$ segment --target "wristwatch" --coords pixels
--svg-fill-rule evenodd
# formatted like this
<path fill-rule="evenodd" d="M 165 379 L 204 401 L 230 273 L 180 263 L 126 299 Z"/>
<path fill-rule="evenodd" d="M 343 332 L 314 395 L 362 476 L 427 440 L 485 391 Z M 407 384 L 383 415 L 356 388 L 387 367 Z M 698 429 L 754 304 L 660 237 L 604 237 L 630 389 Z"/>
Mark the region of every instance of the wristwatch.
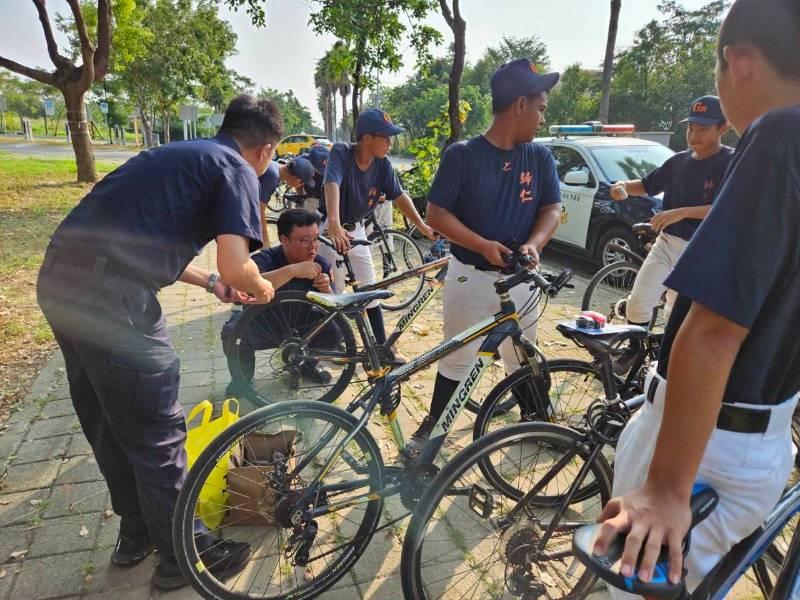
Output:
<path fill-rule="evenodd" d="M 216 285 L 220 277 L 218 273 L 211 273 L 206 284 L 205 288 L 208 293 L 213 293 Z"/>

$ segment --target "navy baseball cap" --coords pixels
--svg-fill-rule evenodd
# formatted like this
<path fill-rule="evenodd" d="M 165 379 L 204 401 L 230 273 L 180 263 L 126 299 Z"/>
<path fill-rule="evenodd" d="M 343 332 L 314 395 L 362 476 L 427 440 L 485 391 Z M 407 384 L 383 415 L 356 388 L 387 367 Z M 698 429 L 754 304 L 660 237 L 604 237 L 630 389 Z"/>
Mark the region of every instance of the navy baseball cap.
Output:
<path fill-rule="evenodd" d="M 315 176 L 315 170 L 312 164 L 308 159 L 301 157 L 296 157 L 289 162 L 288 165 L 289 170 L 292 174 L 301 179 L 306 187 L 313 188 L 315 187 L 314 174 Z"/>
<path fill-rule="evenodd" d="M 357 120 L 356 131 L 356 138 L 366 134 L 385 136 L 393 136 L 403 132 L 403 129 L 393 124 L 388 114 L 381 110 L 376 108 L 371 108 L 360 113 Z"/>
<path fill-rule="evenodd" d="M 722 110 L 718 96 L 708 95 L 699 98 L 692 102 L 690 108 L 689 117 L 683 122 L 696 123 L 702 125 L 713 125 L 728 122 Z"/>
<path fill-rule="evenodd" d="M 499 109 L 507 107 L 519 97 L 533 95 L 548 91 L 554 87 L 558 81 L 560 76 L 558 72 L 539 74 L 528 58 L 521 58 L 504 64 L 493 74 L 490 84 L 494 107 Z"/>
<path fill-rule="evenodd" d="M 330 151 L 327 146 L 321 144 L 313 145 L 308 152 L 307 157 L 318 174 L 324 174 L 326 167 L 325 161 L 327 161 Z"/>

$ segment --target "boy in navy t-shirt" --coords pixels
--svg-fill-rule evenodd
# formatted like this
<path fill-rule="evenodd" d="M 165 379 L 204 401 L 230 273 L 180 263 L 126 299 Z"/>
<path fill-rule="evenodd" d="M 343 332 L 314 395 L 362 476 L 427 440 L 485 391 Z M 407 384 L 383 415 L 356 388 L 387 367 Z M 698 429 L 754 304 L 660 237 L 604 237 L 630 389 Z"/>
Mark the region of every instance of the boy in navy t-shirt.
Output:
<path fill-rule="evenodd" d="M 317 214 L 301 209 L 287 209 L 278 217 L 277 228 L 281 244 L 258 252 L 251 257 L 258 267 L 264 278 L 270 281 L 276 290 L 293 290 L 306 292 L 314 290 L 325 293 L 331 293 L 331 267 L 326 260 L 317 255 L 320 218 Z M 272 323 L 274 313 L 266 309 L 263 315 L 253 321 L 239 346 L 239 358 L 242 362 L 245 374 L 252 378 L 254 369 L 254 350 L 278 347 L 281 343 L 280 334 L 285 323 Z M 341 334 L 334 324 L 322 331 L 315 339 L 317 346 L 328 349 L 336 347 L 341 342 Z M 300 367 L 304 377 L 318 383 L 328 383 L 331 375 L 313 363 L 306 363 Z M 223 327 L 221 334 L 223 347 L 227 349 L 227 342 L 243 311 L 233 313 Z M 300 311 L 295 311 L 286 317 L 295 320 L 297 324 L 308 321 L 314 316 Z M 229 395 L 236 395 L 236 387 L 233 383 L 228 390 Z"/>
<path fill-rule="evenodd" d="M 780 497 L 793 468 L 791 424 L 800 385 L 800 235 L 800 5 L 786 0 L 736 0 L 721 26 L 717 48 L 717 87 L 725 114 L 741 137 L 714 205 L 665 283 L 679 294 L 665 331 L 664 351 L 668 353 L 647 376 L 648 402 L 631 418 L 616 447 L 613 494 L 600 519 L 604 521 L 595 549 L 601 555 L 618 532 L 629 531 L 621 564 L 622 575 L 631 576 L 642 549 L 638 578 L 649 582 L 662 544 L 669 546 L 669 579 L 678 582 L 685 562 L 687 590 L 691 591 L 731 547 L 757 528 Z M 707 518 L 692 530 L 691 547 L 684 561 L 682 543 L 691 521 L 689 501 L 695 483 L 708 484 L 718 492 L 719 504 Z"/>
<path fill-rule="evenodd" d="M 324 181 L 325 211 L 326 218 L 322 227 L 335 246 L 336 251 L 327 247 L 320 248 L 321 253 L 333 266 L 339 263 L 337 254 L 348 254 L 356 279 L 365 285 L 376 281 L 370 248 L 364 246 L 350 247 L 350 239 L 366 239 L 363 220 L 375 207 L 381 195 L 385 194 L 387 200 L 394 201 L 403 214 L 412 222 L 423 235 L 435 240 L 435 233 L 425 223 L 415 208 L 411 199 L 402 189 L 387 154 L 391 147 L 391 137 L 400 133 L 404 130 L 394 124 L 385 112 L 374 108 L 363 111 L 358 117 L 356 129 L 357 144 L 336 143 L 328 155 Z M 376 302 L 366 310 L 376 340 L 380 343 L 385 342 L 386 336 L 381 309 Z M 337 293 L 343 292 L 345 275 L 343 266 L 336 268 L 334 286 Z"/>
<path fill-rule="evenodd" d="M 626 315 L 629 323 L 647 326 L 653 311 L 665 290 L 663 282 L 703 219 L 707 215 L 720 188 L 720 183 L 733 154 L 733 149 L 722 144 L 721 139 L 730 128 L 716 96 L 704 96 L 691 103 L 686 135 L 688 150 L 673 155 L 661 166 L 641 180 L 624 181 L 614 184 L 610 191 L 613 200 L 622 201 L 630 196 L 664 194 L 662 211 L 653 217 L 650 221 L 656 231 L 661 233 L 640 270 L 626 307 Z"/>
<path fill-rule="evenodd" d="M 452 257 L 444 286 L 443 338 L 448 339 L 498 311 L 500 302 L 493 285 L 512 250 L 529 255 L 538 263 L 539 254 L 557 228 L 561 213 L 559 182 L 553 157 L 547 148 L 531 141 L 544 121 L 548 92 L 558 81 L 559 73 L 538 74 L 528 59 L 519 59 L 503 65 L 491 78 L 494 119 L 486 133 L 467 141 L 453 144 L 445 151 L 428 196 L 427 214 L 430 224 L 451 241 Z M 430 413 L 406 445 L 407 455 L 412 456 L 421 450 L 450 399 L 472 365 L 481 340 L 477 340 L 439 361 Z M 517 368 L 520 364 L 508 339 L 499 349 L 507 372 Z M 521 308 L 531 297 L 528 286 L 518 286 L 509 292 L 517 307 Z M 521 325 L 529 337 L 535 338 L 536 310 L 520 316 Z"/>

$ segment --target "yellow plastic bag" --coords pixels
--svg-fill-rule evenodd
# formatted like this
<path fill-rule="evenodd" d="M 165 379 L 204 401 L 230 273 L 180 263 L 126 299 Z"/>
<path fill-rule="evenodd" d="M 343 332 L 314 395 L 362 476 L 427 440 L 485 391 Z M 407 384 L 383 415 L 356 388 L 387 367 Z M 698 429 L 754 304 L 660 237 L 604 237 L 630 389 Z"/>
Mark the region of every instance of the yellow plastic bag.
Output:
<path fill-rule="evenodd" d="M 199 425 L 188 430 L 185 446 L 188 458 L 188 465 L 190 469 L 199 456 L 215 437 L 239 418 L 239 403 L 234 397 L 223 402 L 221 416 L 212 420 L 213 406 L 210 401 L 205 400 L 196 406 L 187 417 L 187 425 L 202 413 L 202 419 Z M 227 477 L 232 451 L 228 451 L 220 457 L 216 466 L 208 476 L 199 496 L 196 513 L 211 530 L 218 528 L 224 519 L 228 503 Z"/>

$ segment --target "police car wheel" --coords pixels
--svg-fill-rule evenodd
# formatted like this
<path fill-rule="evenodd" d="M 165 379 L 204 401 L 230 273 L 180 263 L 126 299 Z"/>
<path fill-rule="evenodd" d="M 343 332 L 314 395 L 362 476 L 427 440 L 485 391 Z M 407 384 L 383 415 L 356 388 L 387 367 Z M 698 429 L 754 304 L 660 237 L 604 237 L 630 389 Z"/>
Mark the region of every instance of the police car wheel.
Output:
<path fill-rule="evenodd" d="M 621 227 L 614 227 L 603 234 L 598 242 L 595 257 L 599 267 L 601 268 L 619 261 L 629 260 L 629 257 L 624 253 L 612 248 L 610 244 L 615 244 L 624 248 L 629 249 L 635 252 L 641 252 L 638 242 L 632 231 Z"/>

